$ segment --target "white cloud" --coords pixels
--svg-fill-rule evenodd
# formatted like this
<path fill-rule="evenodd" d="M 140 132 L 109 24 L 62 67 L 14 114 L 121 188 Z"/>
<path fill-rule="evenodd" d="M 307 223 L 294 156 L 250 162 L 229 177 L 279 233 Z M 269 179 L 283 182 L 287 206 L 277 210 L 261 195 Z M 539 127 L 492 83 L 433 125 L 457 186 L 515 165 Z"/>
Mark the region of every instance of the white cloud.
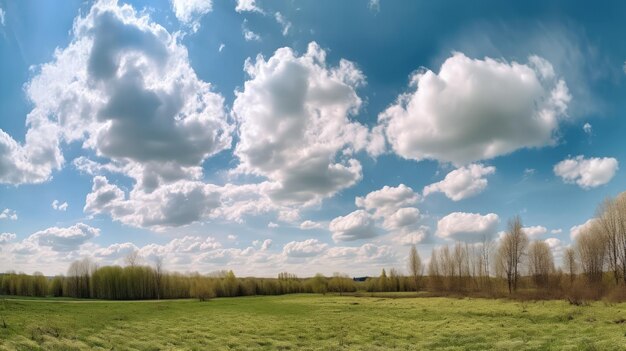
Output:
<path fill-rule="evenodd" d="M 553 229 L 550 231 L 552 235 L 553 234 L 558 234 L 562 233 L 562 229 L 560 228 L 556 228 L 558 229 Z"/>
<path fill-rule="evenodd" d="M 268 228 L 276 228 L 280 226 L 278 224 L 273 222 L 269 222 L 268 224 Z"/>
<path fill-rule="evenodd" d="M 52 251 L 63 252 L 72 251 L 77 249 L 82 245 L 86 243 L 90 240 L 100 235 L 100 229 L 92 227 L 83 223 L 77 223 L 76 225 L 69 227 L 51 227 L 41 231 L 35 232 L 26 239 L 24 241 L 33 243 L 43 247 L 49 247 Z"/>
<path fill-rule="evenodd" d="M 68 203 L 66 202 L 61 203 L 61 202 L 55 199 L 52 203 L 51 205 L 53 209 L 60 211 L 66 211 L 68 207 Z"/>
<path fill-rule="evenodd" d="M 282 29 L 282 35 L 285 36 L 287 35 L 292 25 L 291 22 L 286 19 L 280 12 L 276 12 L 275 15 L 275 19 L 277 23 L 281 25 Z"/>
<path fill-rule="evenodd" d="M 189 62 L 186 48 L 178 43 L 178 37 L 170 34 L 161 26 L 151 21 L 148 15 L 140 15 L 129 5 L 118 6 L 115 1 L 94 3 L 88 14 L 75 20 L 72 39 L 68 47 L 56 50 L 53 62 L 40 66 L 39 71 L 25 87 L 34 107 L 27 117 L 28 129 L 24 145 L 17 144 L 8 134 L 0 132 L 0 182 L 15 184 L 48 180 L 53 170 L 60 168 L 64 161 L 60 149 L 62 143 L 81 141 L 83 148 L 93 150 L 99 158 L 110 161 L 96 168 L 91 164 L 91 169 L 119 170 L 136 180 L 137 186 L 149 192 L 161 184 L 184 179 L 199 179 L 202 175 L 201 163 L 207 158 L 231 146 L 231 134 L 233 127 L 228 121 L 222 96 L 213 92 L 211 85 L 198 79 Z"/>
<path fill-rule="evenodd" d="M 225 48 L 226 47 L 224 43 L 221 43 L 218 49 L 218 53 L 219 52 L 221 53 Z"/>
<path fill-rule="evenodd" d="M 373 12 L 376 13 L 380 12 L 380 0 L 369 0 L 368 5 L 368 9 Z"/>
<path fill-rule="evenodd" d="M 212 0 L 170 0 L 176 17 L 180 22 L 192 28 L 193 32 L 196 32 L 200 26 L 200 19 L 206 14 L 212 11 Z"/>
<path fill-rule="evenodd" d="M 237 240 L 238 237 L 235 235 L 230 234 L 230 235 L 227 236 L 227 239 L 232 241 Z"/>
<path fill-rule="evenodd" d="M 1 7 L 0 9 L 0 25 L 4 26 L 5 24 L 5 12 Z"/>
<path fill-rule="evenodd" d="M 565 183 L 575 183 L 584 189 L 588 189 L 600 186 L 608 183 L 614 176 L 618 168 L 618 161 L 614 158 L 609 157 L 601 158 L 587 158 L 581 155 L 574 158 L 569 158 L 558 163 L 554 167 L 554 173 L 558 176 L 562 178 Z"/>
<path fill-rule="evenodd" d="M 279 48 L 269 60 L 257 55 L 256 61 L 246 60 L 245 69 L 251 79 L 245 82 L 243 91 L 237 91 L 233 111 L 240 124 L 240 140 L 234 152 L 241 162 L 236 172 L 257 175 L 268 179 L 267 193 L 273 201 L 285 204 L 313 204 L 333 195 L 340 190 L 351 186 L 362 178 L 361 165 L 352 155 L 355 151 L 366 150 L 373 151 L 372 135 L 366 127 L 359 123 L 350 121 L 350 116 L 356 113 L 361 105 L 361 100 L 354 90 L 364 82 L 364 77 L 354 64 L 342 59 L 338 67 L 328 67 L 325 60 L 326 54 L 316 43 L 310 43 L 305 54 L 298 56 L 289 48 Z"/>
<path fill-rule="evenodd" d="M 255 0 L 237 0 L 237 4 L 235 8 L 236 11 L 240 13 L 243 12 L 255 12 L 264 13 L 262 9 L 257 6 Z"/>
<path fill-rule="evenodd" d="M 4 233 L 0 233 L 0 245 L 6 244 L 7 243 L 15 239 L 16 238 L 16 234 L 14 233 L 10 233 L 6 232 Z"/>
<path fill-rule="evenodd" d="M 570 229 L 570 238 L 572 241 L 576 240 L 580 233 L 584 231 L 589 230 L 596 220 L 595 218 L 591 218 L 584 223 L 579 225 L 572 226 Z"/>
<path fill-rule="evenodd" d="M 394 151 L 404 158 L 417 160 L 432 159 L 461 165 L 480 160 L 484 160 L 507 154 L 521 148 L 541 147 L 554 144 L 559 120 L 566 116 L 567 106 L 571 98 L 565 82 L 556 77 L 550 63 L 536 56 L 530 57 L 527 65 L 487 58 L 483 60 L 471 59 L 457 52 L 443 63 L 438 74 L 424 68 L 411 77 L 411 86 L 414 90 L 399 96 L 398 101 L 379 115 L 379 122 L 384 125 L 386 136 Z"/>
<path fill-rule="evenodd" d="M 378 190 L 370 192 L 364 197 L 356 197 L 355 202 L 356 206 L 373 212 L 373 213 L 376 218 L 380 218 L 391 215 L 401 208 L 416 204 L 420 199 L 419 194 L 415 193 L 411 188 L 403 184 L 401 184 L 396 187 L 385 186 Z"/>
<path fill-rule="evenodd" d="M 548 231 L 546 227 L 542 226 L 531 226 L 529 227 L 524 227 L 522 228 L 525 234 L 530 237 L 535 238 L 543 235 L 547 233 Z"/>
<path fill-rule="evenodd" d="M 474 213 L 454 212 L 444 217 L 438 221 L 436 235 L 442 238 L 447 239 L 469 242 L 480 242 L 485 238 L 492 238 L 496 232 L 499 222 L 499 216 L 493 213 L 485 215 Z"/>
<path fill-rule="evenodd" d="M 304 220 L 300 225 L 300 229 L 304 230 L 308 230 L 322 228 L 322 227 L 321 223 L 316 222 L 309 220 Z"/>
<path fill-rule="evenodd" d="M 420 212 L 417 208 L 411 207 L 407 207 L 399 209 L 392 214 L 384 218 L 383 227 L 388 230 L 392 230 L 405 228 L 414 224 L 420 219 Z"/>
<path fill-rule="evenodd" d="M 402 231 L 400 233 L 393 236 L 392 240 L 402 245 L 415 245 L 420 243 L 426 239 L 430 234 L 430 227 L 422 225 L 417 228 L 412 230 Z"/>
<path fill-rule="evenodd" d="M 335 242 L 348 241 L 352 241 L 371 238 L 375 237 L 377 234 L 374 220 L 370 214 L 363 210 L 357 210 L 345 216 L 339 216 L 332 220 L 329 225 L 329 230 L 333 233 L 332 237 Z"/>
<path fill-rule="evenodd" d="M 245 18 L 242 24 L 242 32 L 246 41 L 260 41 L 261 39 L 260 35 L 259 35 L 248 28 L 247 21 Z"/>
<path fill-rule="evenodd" d="M 308 257 L 317 256 L 324 252 L 328 247 L 328 245 L 319 241 L 316 239 L 308 239 L 308 240 L 297 242 L 299 241 L 293 241 L 288 243 L 284 245 L 283 250 L 283 254 L 289 257 Z"/>
<path fill-rule="evenodd" d="M 17 220 L 18 218 L 17 212 L 14 210 L 7 208 L 6 208 L 0 212 L 0 219 Z"/>
<path fill-rule="evenodd" d="M 423 195 L 426 196 L 436 192 L 441 192 L 454 201 L 458 201 L 481 193 L 488 186 L 488 181 L 483 177 L 495 173 L 496 169 L 492 166 L 485 166 L 481 164 L 472 164 L 454 170 L 447 174 L 442 181 L 429 185 L 424 188 Z"/>
<path fill-rule="evenodd" d="M 585 123 L 583 126 L 583 130 L 587 135 L 591 135 L 593 131 L 592 125 L 589 123 Z"/>

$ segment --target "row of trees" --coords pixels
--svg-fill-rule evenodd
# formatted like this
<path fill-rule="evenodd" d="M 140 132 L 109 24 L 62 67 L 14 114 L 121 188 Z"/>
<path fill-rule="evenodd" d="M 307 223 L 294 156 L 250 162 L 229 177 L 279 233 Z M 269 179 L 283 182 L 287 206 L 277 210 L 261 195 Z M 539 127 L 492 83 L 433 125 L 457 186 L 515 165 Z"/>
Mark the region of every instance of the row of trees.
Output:
<path fill-rule="evenodd" d="M 9 273 L 0 276 L 0 294 L 35 296 L 63 296 L 83 298 L 115 299 L 208 298 L 226 296 L 259 295 L 271 295 L 295 293 L 322 293 L 333 292 L 341 294 L 360 290 L 372 292 L 393 292 L 426 290 L 432 293 L 452 292 L 464 294 L 477 293 L 488 296 L 533 292 L 539 297 L 552 297 L 565 296 L 582 289 L 589 298 L 597 298 L 614 288 L 626 291 L 626 196 L 623 194 L 614 199 L 607 199 L 599 206 L 596 217 L 581 228 L 572 245 L 564 249 L 562 267 L 557 269 L 551 249 L 544 240 L 531 241 L 524 231 L 521 219 L 516 217 L 509 221 L 507 229 L 497 241 L 484 239 L 482 243 L 472 244 L 458 242 L 433 249 L 428 265 L 424 266 L 415 246 L 411 247 L 408 260 L 408 275 L 403 275 L 397 269 L 382 270 L 381 275 L 358 283 L 346 275 L 337 273 L 327 278 L 320 274 L 304 280 L 290 273 L 280 273 L 276 279 L 264 278 L 237 278 L 232 271 L 223 271 L 207 275 L 164 272 L 162 259 L 157 259 L 152 266 L 142 265 L 136 252 L 126 257 L 126 267 L 114 266 L 98 267 L 87 258 L 70 264 L 67 276 L 59 276 L 49 279 L 39 272 L 32 275 Z"/>

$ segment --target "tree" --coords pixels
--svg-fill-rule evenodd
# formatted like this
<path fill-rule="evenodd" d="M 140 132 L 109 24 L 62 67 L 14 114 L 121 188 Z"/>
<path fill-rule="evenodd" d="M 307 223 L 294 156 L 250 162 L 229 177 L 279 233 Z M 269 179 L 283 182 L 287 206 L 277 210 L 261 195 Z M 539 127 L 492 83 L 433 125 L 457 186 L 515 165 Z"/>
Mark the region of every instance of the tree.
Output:
<path fill-rule="evenodd" d="M 156 289 L 157 299 L 161 298 L 162 285 L 163 275 L 163 257 L 161 256 L 156 256 L 154 259 L 155 266 L 154 270 L 155 288 Z"/>
<path fill-rule="evenodd" d="M 126 265 L 130 267 L 134 267 L 139 265 L 141 259 L 138 250 L 134 250 L 127 254 L 127 255 L 124 259 Z"/>
<path fill-rule="evenodd" d="M 538 240 L 531 242 L 528 251 L 528 271 L 537 287 L 547 287 L 550 275 L 554 273 L 555 269 L 553 256 L 549 246 L 546 242 Z"/>
<path fill-rule="evenodd" d="M 409 271 L 413 279 L 416 291 L 419 291 L 419 281 L 422 274 L 422 264 L 421 259 L 415 245 L 413 245 L 410 250 L 409 257 L 409 261 L 408 265 L 409 267 Z"/>
<path fill-rule="evenodd" d="M 523 231 L 520 217 L 516 216 L 508 222 L 508 229 L 501 241 L 498 252 L 499 263 L 506 277 L 509 294 L 517 290 L 520 275 L 521 261 L 525 253 L 526 248 L 528 244 L 528 238 Z"/>
<path fill-rule="evenodd" d="M 563 256 L 563 261 L 564 267 L 570 278 L 570 283 L 573 283 L 578 268 L 576 260 L 576 252 L 573 247 L 569 247 L 565 249 Z"/>
<path fill-rule="evenodd" d="M 586 277 L 588 282 L 592 284 L 596 284 L 601 282 L 607 253 L 607 246 L 605 242 L 605 238 L 602 234 L 603 230 L 601 226 L 598 222 L 593 222 L 589 228 L 584 228 L 578 235 L 576 242 L 576 250 L 580 259 L 580 263 L 582 270 Z"/>
<path fill-rule="evenodd" d="M 326 278 L 323 274 L 319 273 L 317 273 L 312 279 L 312 291 L 319 294 L 320 293 L 325 295 L 328 290 L 328 283 Z"/>

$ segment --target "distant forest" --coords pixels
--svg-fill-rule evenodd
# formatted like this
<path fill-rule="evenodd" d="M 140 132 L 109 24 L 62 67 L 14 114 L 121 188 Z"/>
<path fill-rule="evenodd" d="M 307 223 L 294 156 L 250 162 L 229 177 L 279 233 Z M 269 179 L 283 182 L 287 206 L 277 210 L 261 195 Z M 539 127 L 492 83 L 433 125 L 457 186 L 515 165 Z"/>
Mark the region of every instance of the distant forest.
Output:
<path fill-rule="evenodd" d="M 222 271 L 208 275 L 168 272 L 163 269 L 163 260 L 158 257 L 152 265 L 141 265 L 136 251 L 125 258 L 126 266 L 98 266 L 88 258 L 71 263 L 66 276 L 49 278 L 40 273 L 29 274 L 10 272 L 0 275 L 0 295 L 69 297 L 120 300 L 195 298 L 202 300 L 213 298 L 255 295 L 275 295 L 297 293 L 319 293 L 390 292 L 421 291 L 425 294 L 538 299 L 567 298 L 572 303 L 578 304 L 590 299 L 608 298 L 621 301 L 626 299 L 626 192 L 616 197 L 605 200 L 598 208 L 596 217 L 581 228 L 572 245 L 564 250 L 561 265 L 557 269 L 550 246 L 543 240 L 531 241 L 524 231 L 521 219 L 517 216 L 509 221 L 507 230 L 496 240 L 487 239 L 480 243 L 469 244 L 459 242 L 433 249 L 428 265 L 423 265 L 415 246 L 411 247 L 407 264 L 408 274 L 402 274 L 396 269 L 382 270 L 380 276 L 358 281 L 341 272 L 329 277 L 318 274 L 310 278 L 301 278 L 289 273 L 280 273 L 277 278 L 237 278 L 232 271 Z"/>

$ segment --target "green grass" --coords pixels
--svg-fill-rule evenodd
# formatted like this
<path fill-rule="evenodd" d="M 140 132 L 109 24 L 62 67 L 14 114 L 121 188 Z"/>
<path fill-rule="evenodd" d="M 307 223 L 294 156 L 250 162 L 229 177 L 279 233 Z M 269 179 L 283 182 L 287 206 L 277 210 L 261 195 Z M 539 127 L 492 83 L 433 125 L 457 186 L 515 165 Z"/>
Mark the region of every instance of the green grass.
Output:
<path fill-rule="evenodd" d="M 192 300 L 127 302 L 39 299 L 0 299 L 0 350 L 180 350 L 237 350 L 254 349 L 283 350 L 384 350 L 388 349 L 419 350 L 443 349 L 448 350 L 626 350 L 626 304 L 607 305 L 601 302 L 579 307 L 560 301 L 522 302 L 502 300 L 437 298 L 422 298 L 350 297 L 306 295 L 224 298 L 203 302 Z M 2 318 L 8 326 L 3 328 Z"/>

